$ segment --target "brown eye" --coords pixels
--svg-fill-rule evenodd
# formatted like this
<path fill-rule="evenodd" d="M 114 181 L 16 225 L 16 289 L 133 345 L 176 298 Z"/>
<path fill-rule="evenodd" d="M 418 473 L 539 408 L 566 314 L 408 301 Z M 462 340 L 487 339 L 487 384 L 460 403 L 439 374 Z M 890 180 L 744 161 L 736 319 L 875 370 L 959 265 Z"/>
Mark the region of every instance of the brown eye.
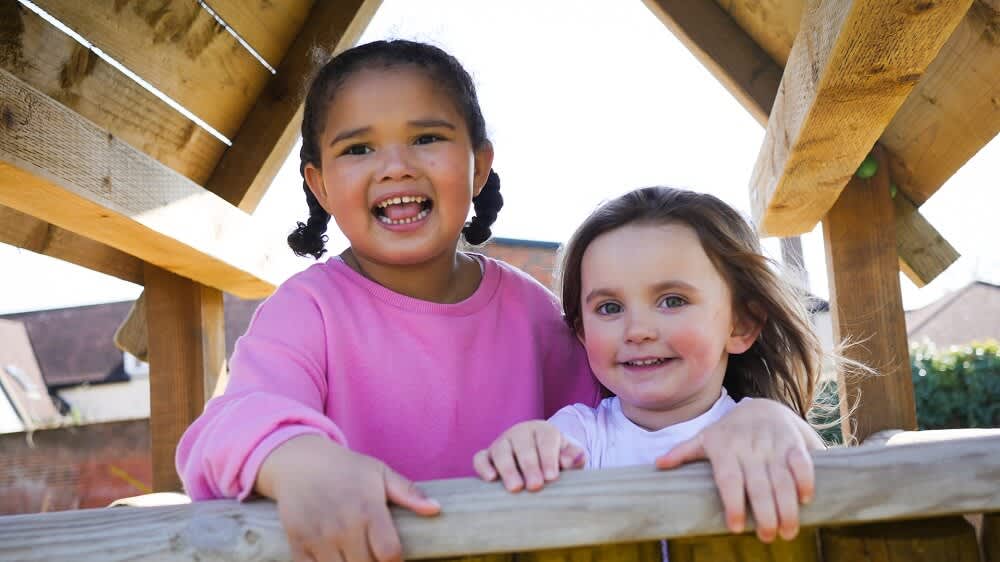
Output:
<path fill-rule="evenodd" d="M 355 144 L 348 147 L 343 151 L 342 155 L 362 155 L 367 154 L 373 150 L 367 145 L 363 144 Z"/>

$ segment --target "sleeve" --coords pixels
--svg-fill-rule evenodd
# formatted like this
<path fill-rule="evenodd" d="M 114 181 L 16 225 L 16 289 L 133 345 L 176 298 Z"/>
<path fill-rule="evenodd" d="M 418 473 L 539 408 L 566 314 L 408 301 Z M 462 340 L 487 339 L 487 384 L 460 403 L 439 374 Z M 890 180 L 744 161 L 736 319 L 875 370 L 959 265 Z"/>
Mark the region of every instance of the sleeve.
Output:
<path fill-rule="evenodd" d="M 324 406 L 327 393 L 327 345 L 324 324 L 318 304 L 306 288 L 286 283 L 258 308 L 246 333 L 238 342 L 230 363 L 230 379 L 224 394 L 210 401 L 201 415 L 187 430 L 180 441 L 176 455 L 177 468 L 188 494 L 195 500 L 219 498 L 244 499 L 252 492 L 260 466 L 269 453 L 289 439 L 306 434 L 320 434 L 346 446 L 346 440 L 337 425 L 326 416 Z"/>
<path fill-rule="evenodd" d="M 592 453 L 592 441 L 591 437 L 595 420 L 594 410 L 581 404 L 565 406 L 547 420 L 560 430 L 564 436 L 575 443 L 586 451 L 589 464 Z"/>

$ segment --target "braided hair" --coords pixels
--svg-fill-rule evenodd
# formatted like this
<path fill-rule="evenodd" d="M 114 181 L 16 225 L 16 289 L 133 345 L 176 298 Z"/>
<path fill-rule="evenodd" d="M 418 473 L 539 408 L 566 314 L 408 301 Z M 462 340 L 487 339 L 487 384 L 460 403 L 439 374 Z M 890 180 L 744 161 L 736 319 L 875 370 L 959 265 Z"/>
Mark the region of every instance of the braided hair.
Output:
<path fill-rule="evenodd" d="M 300 167 L 309 215 L 307 222 L 297 222 L 297 226 L 286 241 L 296 255 L 319 258 L 326 252 L 325 245 L 328 239 L 326 232 L 331 217 L 321 205 L 305 182 L 306 165 L 321 166 L 319 137 L 325 123 L 326 111 L 340 87 L 353 75 L 362 70 L 371 69 L 388 69 L 403 66 L 416 67 L 427 73 L 437 86 L 448 93 L 465 120 L 474 150 L 481 148 L 488 142 L 485 124 L 472 78 L 455 58 L 439 48 L 427 44 L 405 40 L 390 40 L 373 42 L 344 51 L 322 65 L 311 82 L 305 99 L 302 126 L 302 147 L 300 151 Z M 473 200 L 475 215 L 463 228 L 463 236 L 468 244 L 477 245 L 484 243 L 491 235 L 490 228 L 503 204 L 500 188 L 499 176 L 491 170 L 486 183 L 480 192 Z"/>

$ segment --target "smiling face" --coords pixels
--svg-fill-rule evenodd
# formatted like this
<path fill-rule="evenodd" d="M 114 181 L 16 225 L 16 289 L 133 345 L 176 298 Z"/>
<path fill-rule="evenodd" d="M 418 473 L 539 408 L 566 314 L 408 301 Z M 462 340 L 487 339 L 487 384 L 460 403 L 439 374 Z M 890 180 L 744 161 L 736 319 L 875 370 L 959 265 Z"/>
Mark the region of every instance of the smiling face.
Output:
<path fill-rule="evenodd" d="M 742 353 L 751 346 L 759 330 L 734 318 L 730 290 L 701 245 L 696 233 L 686 225 L 673 223 L 652 225 L 627 225 L 607 232 L 594 239 L 583 254 L 581 303 L 582 311 L 581 339 L 587 349 L 590 365 L 600 382 L 619 397 L 625 415 L 638 425 L 654 430 L 694 418 L 708 410 L 719 397 L 729 353 Z"/>
<path fill-rule="evenodd" d="M 404 66 L 386 69 L 361 70 L 347 79 L 337 90 L 326 112 L 325 126 L 319 136 L 321 166 L 306 165 L 305 179 L 321 205 L 333 218 L 358 257 L 384 265 L 419 265 L 453 252 L 468 215 L 472 198 L 484 184 L 492 164 L 492 148 L 488 142 L 475 150 L 463 116 L 448 95 L 417 68 Z"/>

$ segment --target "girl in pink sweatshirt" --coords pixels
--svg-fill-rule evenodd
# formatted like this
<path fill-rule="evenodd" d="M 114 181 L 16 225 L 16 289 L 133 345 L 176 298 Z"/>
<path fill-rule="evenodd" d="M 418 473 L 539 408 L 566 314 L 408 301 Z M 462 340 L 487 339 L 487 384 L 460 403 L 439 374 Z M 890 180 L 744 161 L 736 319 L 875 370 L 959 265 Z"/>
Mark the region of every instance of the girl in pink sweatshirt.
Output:
<path fill-rule="evenodd" d="M 435 515 L 441 508 L 411 481 L 473 475 L 472 456 L 512 423 L 549 416 L 570 403 L 597 404 L 601 394 L 581 346 L 562 319 L 557 301 L 550 292 L 515 268 L 479 255 L 457 251 L 460 238 L 473 245 L 485 242 L 502 203 L 498 177 L 492 170 L 493 152 L 471 78 L 454 58 L 433 46 L 401 40 L 370 43 L 344 51 L 325 64 L 314 78 L 303 106 L 301 169 L 310 216 L 288 238 L 296 254 L 322 257 L 331 216 L 351 244 L 347 250 L 288 279 L 258 310 L 231 358 L 231 379 L 224 395 L 211 401 L 182 439 L 177 450 L 177 467 L 192 499 L 245 498 L 254 493 L 275 499 L 295 560 L 351 562 L 399 560 L 401 546 L 387 507 L 388 501 L 423 515 Z"/>

